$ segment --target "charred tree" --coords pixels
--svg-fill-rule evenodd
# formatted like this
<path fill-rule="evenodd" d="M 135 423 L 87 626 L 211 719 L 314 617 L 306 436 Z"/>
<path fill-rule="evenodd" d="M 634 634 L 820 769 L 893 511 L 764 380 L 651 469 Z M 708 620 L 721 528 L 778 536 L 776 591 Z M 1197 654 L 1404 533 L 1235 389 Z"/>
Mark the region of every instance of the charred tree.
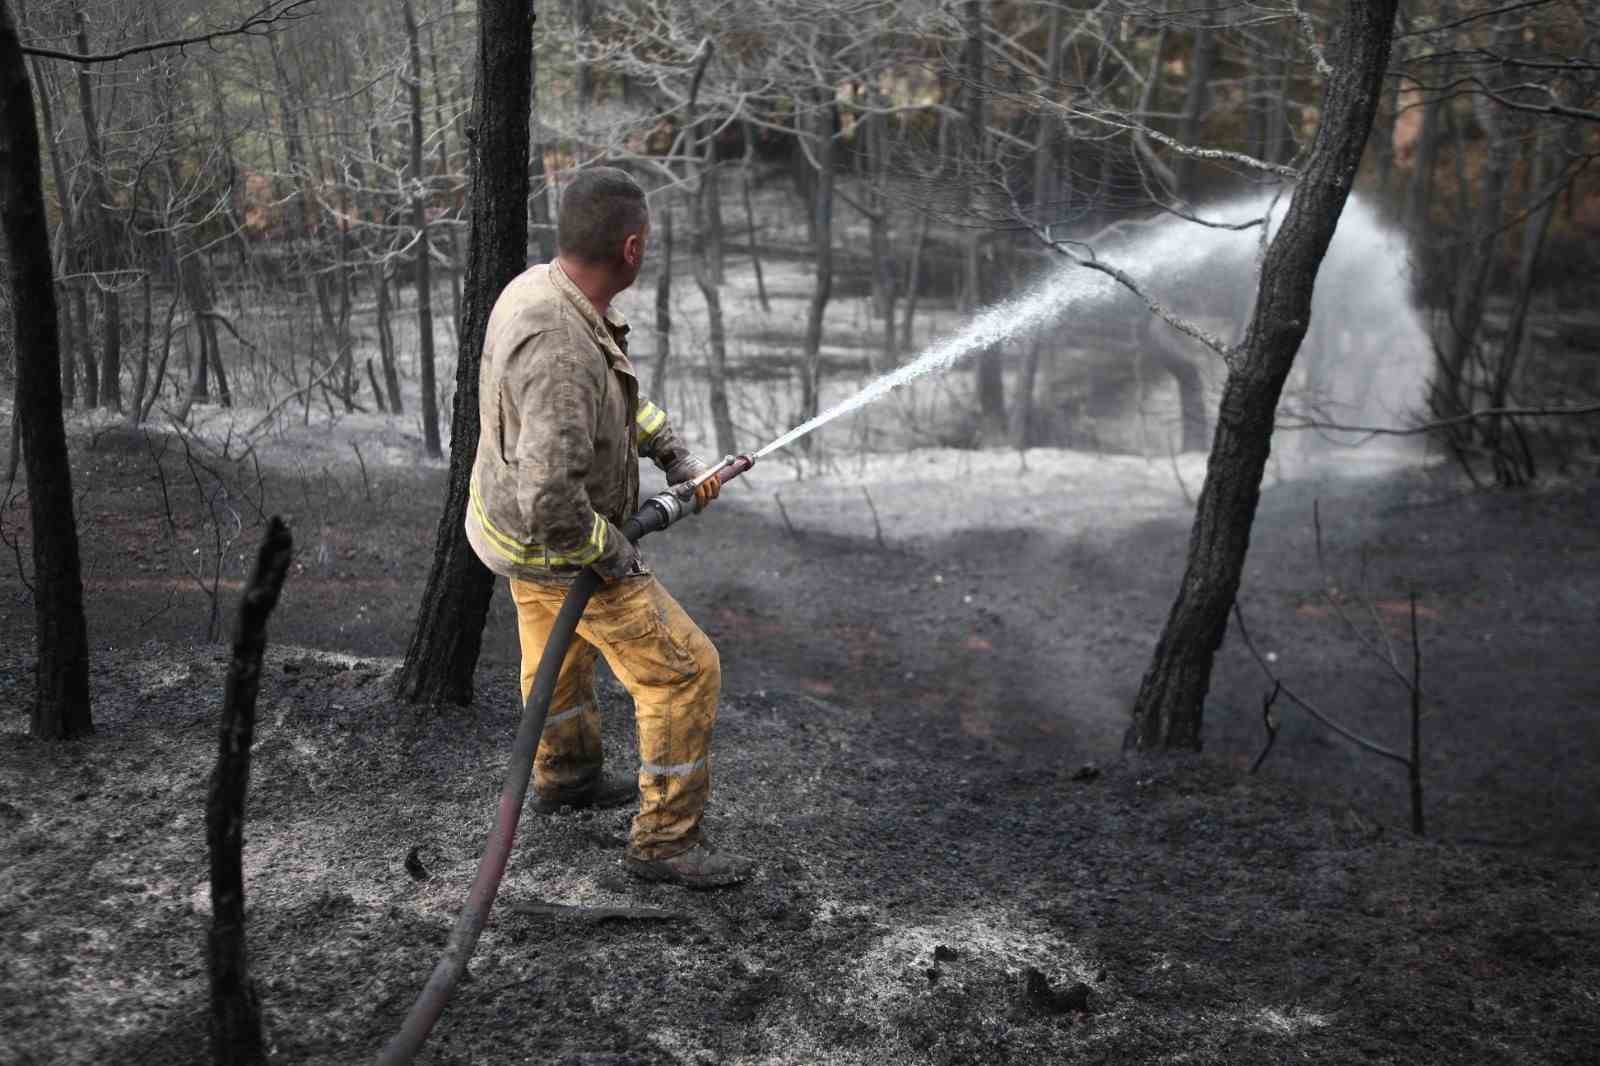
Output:
<path fill-rule="evenodd" d="M 591 121 L 596 89 L 594 65 L 586 52 L 594 40 L 593 33 L 596 0 L 572 0 L 572 17 L 574 41 L 574 87 L 578 116 L 578 159 L 585 159 L 591 132 Z"/>
<path fill-rule="evenodd" d="M 61 220 L 62 259 L 68 275 L 73 273 L 78 244 L 73 201 L 55 134 L 54 115 L 48 83 L 36 58 L 31 63 L 47 152 L 52 171 Z M 81 337 L 87 352 L 87 304 L 80 282 L 64 278 L 60 286 L 66 299 L 61 336 L 61 387 L 64 407 L 72 407 L 76 399 L 75 370 L 77 341 Z M 80 312 L 74 321 L 74 308 Z M 90 362 L 90 376 L 94 372 Z"/>
<path fill-rule="evenodd" d="M 1427 222 L 1439 149 L 1444 133 L 1443 113 L 1448 96 L 1442 92 L 1433 92 L 1423 108 L 1421 123 L 1415 141 L 1413 168 L 1408 185 L 1404 211 L 1404 227 L 1414 240 L 1421 241 L 1427 234 Z M 1450 84 L 1453 77 L 1453 65 L 1448 58 L 1442 60 L 1437 77 L 1441 84 Z M 1445 0 L 1440 5 L 1438 18 L 1443 22 L 1454 21 L 1454 4 Z"/>
<path fill-rule="evenodd" d="M 259 997 L 249 975 L 242 862 L 244 814 L 258 695 L 268 619 L 277 602 L 292 558 L 292 538 L 281 518 L 272 517 L 253 572 L 243 594 L 235 630 L 230 667 L 225 685 L 217 764 L 210 782 L 207 806 L 207 830 L 213 915 L 208 937 L 213 1061 L 224 1066 L 254 1066 L 268 1062 L 262 1033 Z"/>
<path fill-rule="evenodd" d="M 1475 361 L 1489 284 L 1504 234 L 1503 220 L 1508 181 L 1515 161 L 1511 116 L 1481 95 L 1473 98 L 1476 119 L 1485 133 L 1486 151 L 1479 187 L 1479 200 L 1469 252 L 1456 278 L 1446 338 L 1431 389 L 1430 404 L 1437 417 L 1450 417 L 1470 411 L 1490 389 Z M 1496 49 L 1510 51 L 1519 35 L 1517 23 L 1509 13 L 1500 14 L 1494 37 Z M 1471 433 L 1464 431 L 1455 438 L 1459 442 Z"/>
<path fill-rule="evenodd" d="M 56 739 L 93 733 L 88 682 L 88 648 L 70 466 L 62 415 L 58 326 L 42 181 L 40 149 L 33 100 L 16 27 L 6 0 L 0 0 L 0 210 L 15 318 L 16 390 L 15 418 L 20 422 L 32 534 L 37 661 L 36 690 L 30 730 L 33 736 Z"/>
<path fill-rule="evenodd" d="M 1156 367 L 1172 376 L 1178 392 L 1181 432 L 1177 446 L 1182 452 L 1204 451 L 1207 446 L 1206 434 L 1208 422 L 1204 382 L 1199 366 L 1187 355 L 1189 340 L 1163 324 L 1159 324 L 1153 315 L 1143 315 L 1139 321 L 1135 343 L 1140 359 L 1148 358 Z"/>
<path fill-rule="evenodd" d="M 708 400 L 719 452 L 732 455 L 737 449 L 726 385 L 727 365 L 726 329 L 720 296 L 720 283 L 716 277 L 710 257 L 706 217 L 706 194 L 709 172 L 714 161 L 714 145 L 709 137 L 702 151 L 697 149 L 694 140 L 699 121 L 696 110 L 699 91 L 713 53 L 709 37 L 702 44 L 697 53 L 689 90 L 683 109 L 684 127 L 680 137 L 685 146 L 683 154 L 693 159 L 687 164 L 693 177 L 690 196 L 692 225 L 691 242 L 693 274 L 707 308 L 709 348 L 707 362 Z"/>
<path fill-rule="evenodd" d="M 89 166 L 90 214 L 95 232 L 94 261 L 97 269 L 108 274 L 116 269 L 117 233 L 110 214 L 111 195 L 106 180 L 106 166 L 95 109 L 95 96 L 87 65 L 78 67 L 78 94 Z M 100 284 L 103 337 L 97 398 L 101 405 L 120 411 L 122 405 L 120 387 L 121 343 L 120 299 L 116 276 L 109 276 Z M 90 53 L 87 26 L 83 12 L 80 8 L 74 14 L 77 29 L 76 38 L 80 53 Z"/>
<path fill-rule="evenodd" d="M 1042 116 L 1036 133 L 1033 180 L 1034 222 L 1048 234 L 1051 224 L 1070 207 L 1061 200 L 1058 187 L 1060 170 L 1057 149 L 1057 120 Z M 1033 412 L 1037 378 L 1045 337 L 1037 334 L 1028 345 L 1017 383 L 1010 421 L 1011 444 L 1015 449 L 1024 450 L 1029 447 L 1033 433 Z M 1054 93 L 1061 76 L 1063 43 L 1063 10 L 1056 6 L 1050 14 L 1042 92 Z"/>
<path fill-rule="evenodd" d="M 877 111 L 860 120 L 864 132 L 867 184 L 864 209 L 869 227 L 869 246 L 872 265 L 871 284 L 871 302 L 873 313 L 880 321 L 880 348 L 884 365 L 893 366 L 896 360 L 896 311 L 898 271 L 891 236 L 891 185 L 889 116 L 883 111 L 889 104 L 874 87 L 868 90 L 868 102 Z M 754 249 L 753 226 L 751 244 Z"/>
<path fill-rule="evenodd" d="M 462 321 L 460 325 L 449 478 L 431 567 L 417 621 L 397 685 L 402 697 L 412 702 L 467 704 L 473 697 L 473 677 L 494 585 L 493 575 L 479 561 L 466 540 L 463 526 L 479 432 L 478 403 L 479 368 L 488 316 L 499 293 L 526 266 L 529 133 L 534 12 L 527 0 L 486 0 L 479 5 L 476 78 L 468 143 L 470 223 Z"/>
<path fill-rule="evenodd" d="M 816 163 L 817 173 L 813 188 L 812 211 L 815 264 L 814 286 L 808 308 L 805 336 L 801 420 L 815 417 L 819 409 L 821 346 L 825 310 L 831 297 L 833 282 L 833 220 L 835 168 L 834 134 L 835 124 L 833 92 L 825 89 L 819 91 L 814 106 Z M 801 442 L 809 448 L 809 436 Z"/>
<path fill-rule="evenodd" d="M 429 30 L 429 56 L 430 70 L 434 88 L 433 103 L 435 123 L 438 134 L 437 153 L 441 175 L 451 175 L 449 140 L 448 133 L 449 127 L 444 114 L 444 83 L 440 77 L 438 61 L 439 50 L 436 44 L 432 28 Z M 445 238 L 449 245 L 451 268 L 448 273 L 451 287 L 453 320 L 458 326 L 461 318 L 461 299 L 460 244 L 456 226 L 448 224 L 445 228 Z"/>
<path fill-rule="evenodd" d="M 548 262 L 556 257 L 556 224 L 552 214 L 550 181 L 545 162 L 543 145 L 536 134 L 538 130 L 530 130 L 529 177 L 531 195 L 528 201 L 528 221 L 530 237 L 534 242 L 529 249 L 530 255 L 537 251 L 537 262 Z M 538 106 L 537 85 L 537 56 L 535 55 L 529 108 L 530 116 L 536 115 Z"/>
<path fill-rule="evenodd" d="M 658 268 L 654 297 L 655 333 L 657 346 L 656 361 L 651 380 L 650 395 L 665 403 L 668 365 L 671 353 L 671 299 L 672 259 L 674 240 L 672 203 L 664 197 L 660 218 L 661 233 L 660 250 L 657 256 Z"/>
<path fill-rule="evenodd" d="M 431 290 L 431 272 L 425 179 L 423 167 L 422 74 L 418 28 L 412 0 L 405 0 L 403 11 L 409 48 L 408 87 L 410 97 L 411 177 L 414 224 L 417 230 L 415 276 L 418 323 L 422 421 L 427 454 L 435 458 L 442 454 L 439 428 Z M 476 410 L 476 373 L 471 398 Z M 497 296 L 503 282 L 494 289 Z"/>
<path fill-rule="evenodd" d="M 764 312 L 771 312 L 771 305 L 765 283 L 758 237 L 758 232 L 751 194 L 751 166 L 754 155 L 755 139 L 753 127 L 747 120 L 744 133 L 745 152 L 741 173 L 741 187 L 747 225 L 748 247 L 760 306 Z"/>
<path fill-rule="evenodd" d="M 1205 480 L 1192 528 L 1184 577 L 1137 698 L 1126 746 L 1142 749 L 1200 747 L 1203 710 L 1215 653 L 1223 638 L 1240 581 L 1281 391 L 1308 327 L 1314 281 L 1358 169 L 1380 96 L 1392 39 L 1397 0 L 1347 0 L 1338 37 L 1342 53 L 1327 83 L 1322 104 L 1322 121 L 1284 219 L 1265 256 L 1255 308 L 1241 347 L 1232 353 Z"/>
<path fill-rule="evenodd" d="M 931 216 L 924 213 L 920 221 L 916 236 L 913 241 L 907 268 L 904 290 L 906 294 L 906 304 L 901 328 L 900 347 L 908 352 L 913 349 L 915 320 L 923 282 L 923 260 L 931 227 Z"/>
<path fill-rule="evenodd" d="M 1214 69 L 1218 55 L 1219 43 L 1215 32 L 1208 26 L 1201 26 L 1195 33 L 1188 80 L 1179 131 L 1179 140 L 1186 144 L 1199 144 L 1201 127 L 1209 104 Z M 1196 159 L 1191 156 L 1183 155 L 1174 162 L 1174 170 L 1179 194 L 1193 200 Z M 1211 18 L 1210 12 L 1203 12 L 1201 18 Z"/>
<path fill-rule="evenodd" d="M 371 268 L 372 279 L 375 297 L 375 323 L 388 410 L 396 415 L 404 412 L 396 363 L 395 342 L 392 329 L 388 263 L 381 257 Z M 389 198 L 384 192 L 373 190 L 370 209 L 375 217 L 388 224 L 396 211 Z M 375 164 L 381 166 L 385 157 L 376 119 L 368 132 L 370 155 Z M 375 115 L 369 91 L 366 95 L 368 111 Z"/>
<path fill-rule="evenodd" d="M 985 0 L 965 0 L 966 39 L 965 72 L 968 82 L 966 109 L 966 144 L 974 184 L 984 171 L 985 139 L 984 98 L 980 88 L 984 83 L 984 55 L 986 27 Z M 998 446 L 1007 440 L 1008 432 L 1002 371 L 1002 354 L 999 347 L 991 345 L 978 352 L 976 360 L 976 385 L 982 442 Z M 964 287 L 967 312 L 974 311 L 985 302 L 982 259 L 986 235 L 982 227 L 972 226 L 967 237 L 964 258 Z"/>
<path fill-rule="evenodd" d="M 388 409 L 396 414 L 403 414 L 403 406 L 395 357 L 395 345 L 392 328 L 388 273 L 385 265 L 381 262 L 372 266 L 373 282 L 375 297 L 375 326 L 379 341 L 380 357 L 388 400 Z"/>

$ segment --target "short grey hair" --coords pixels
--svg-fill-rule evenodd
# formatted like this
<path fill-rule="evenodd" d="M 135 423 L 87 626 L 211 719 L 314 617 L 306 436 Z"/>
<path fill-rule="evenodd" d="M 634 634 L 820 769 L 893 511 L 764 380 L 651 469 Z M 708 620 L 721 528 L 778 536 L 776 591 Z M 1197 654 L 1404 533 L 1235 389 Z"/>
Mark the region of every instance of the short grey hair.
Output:
<path fill-rule="evenodd" d="M 643 229 L 649 218 L 644 190 L 631 175 L 615 167 L 601 166 L 584 169 L 572 181 L 562 195 L 558 221 L 558 249 L 563 254 L 589 263 L 608 264 L 621 259 L 624 238 Z"/>

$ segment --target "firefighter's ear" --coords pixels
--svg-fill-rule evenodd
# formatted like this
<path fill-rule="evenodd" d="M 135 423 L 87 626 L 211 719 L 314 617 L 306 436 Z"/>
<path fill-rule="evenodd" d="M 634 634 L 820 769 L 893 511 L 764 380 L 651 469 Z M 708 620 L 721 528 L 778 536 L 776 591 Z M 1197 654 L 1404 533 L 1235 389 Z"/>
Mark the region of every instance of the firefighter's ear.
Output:
<path fill-rule="evenodd" d="M 636 232 L 628 234 L 624 239 L 623 252 L 624 261 L 630 268 L 637 269 L 642 264 L 648 241 L 649 227 L 648 222 Z"/>

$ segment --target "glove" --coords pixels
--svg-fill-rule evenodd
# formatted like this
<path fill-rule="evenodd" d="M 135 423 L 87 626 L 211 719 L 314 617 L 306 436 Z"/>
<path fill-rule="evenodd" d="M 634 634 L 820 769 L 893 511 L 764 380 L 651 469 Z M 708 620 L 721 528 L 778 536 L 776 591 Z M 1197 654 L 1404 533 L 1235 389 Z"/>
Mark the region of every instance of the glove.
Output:
<path fill-rule="evenodd" d="M 721 483 L 719 478 L 712 477 L 699 485 L 695 491 L 695 508 L 697 512 L 701 511 L 720 495 Z"/>
<path fill-rule="evenodd" d="M 606 583 L 611 583 L 629 576 L 644 572 L 639 550 L 636 545 L 626 539 L 620 528 L 613 525 L 608 529 L 608 542 L 618 543 L 619 548 L 611 557 L 593 564 L 593 568 Z"/>
<path fill-rule="evenodd" d="M 669 484 L 674 485 L 693 480 L 711 467 L 696 456 L 690 456 L 683 460 L 669 472 Z M 702 510 L 713 500 L 719 496 L 721 485 L 718 479 L 712 478 L 695 489 L 695 509 L 696 513 Z"/>

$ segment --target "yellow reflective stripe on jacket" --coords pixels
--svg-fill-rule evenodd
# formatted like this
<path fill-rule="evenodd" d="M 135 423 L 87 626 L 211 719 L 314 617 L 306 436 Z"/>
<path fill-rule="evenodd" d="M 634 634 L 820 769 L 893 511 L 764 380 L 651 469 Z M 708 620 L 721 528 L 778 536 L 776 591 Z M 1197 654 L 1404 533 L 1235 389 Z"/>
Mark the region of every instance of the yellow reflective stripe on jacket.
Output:
<path fill-rule="evenodd" d="M 640 405 L 636 418 L 636 422 L 639 428 L 639 443 L 645 443 L 665 425 L 667 416 L 665 411 L 650 401 L 643 401 Z"/>
<path fill-rule="evenodd" d="M 582 551 L 570 557 L 535 544 L 527 544 L 508 535 L 493 525 L 483 506 L 475 479 L 469 483 L 470 501 L 480 526 L 492 548 L 506 560 L 519 565 L 549 567 L 575 565 L 581 566 L 593 563 L 603 554 L 608 533 L 606 520 L 596 511 L 589 536 Z"/>

